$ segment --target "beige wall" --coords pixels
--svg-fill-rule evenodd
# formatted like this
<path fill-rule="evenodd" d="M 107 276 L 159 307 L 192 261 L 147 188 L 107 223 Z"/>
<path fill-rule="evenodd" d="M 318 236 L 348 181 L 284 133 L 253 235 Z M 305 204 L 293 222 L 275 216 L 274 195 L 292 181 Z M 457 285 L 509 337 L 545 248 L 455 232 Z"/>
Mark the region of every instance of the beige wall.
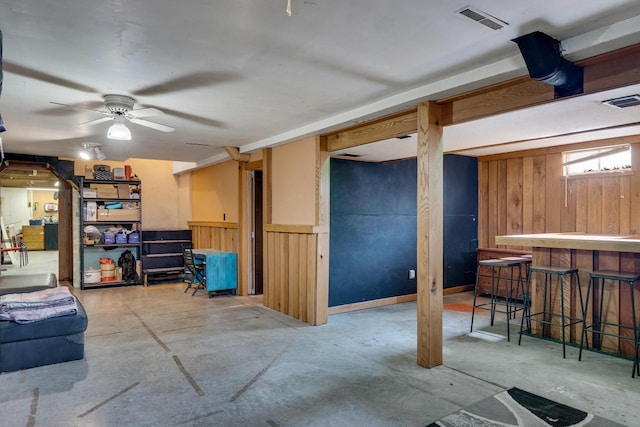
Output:
<path fill-rule="evenodd" d="M 58 217 L 58 212 L 45 212 L 44 207 L 45 203 L 53 203 L 57 205 L 58 201 L 54 199 L 54 195 L 55 191 L 37 190 L 31 191 L 32 195 L 32 203 L 31 207 L 32 211 L 32 215 L 31 218 L 36 219 L 41 219 L 45 216 L 51 216 L 57 219 Z"/>
<path fill-rule="evenodd" d="M 176 177 L 178 181 L 178 198 L 177 202 L 179 207 L 179 214 L 178 223 L 186 225 L 192 218 L 192 177 L 191 173 L 184 173 Z"/>
<path fill-rule="evenodd" d="M 125 162 L 101 161 L 86 161 L 74 158 L 74 171 L 76 175 L 84 175 L 85 165 L 91 168 L 95 164 L 105 164 L 113 167 L 122 167 L 126 164 L 132 166 L 132 173 L 138 176 L 142 184 L 142 228 L 147 230 L 154 229 L 164 229 L 187 228 L 184 211 L 189 209 L 189 205 L 185 206 L 180 196 L 179 178 L 172 173 L 172 162 L 166 161 L 135 159 L 130 159 Z"/>
<path fill-rule="evenodd" d="M 238 164 L 234 161 L 228 161 L 201 169 L 196 170 L 191 173 L 191 184 L 192 190 L 191 199 L 192 221 L 215 221 L 238 222 Z"/>
<path fill-rule="evenodd" d="M 315 205 L 316 201 L 315 192 L 316 156 L 316 137 L 311 137 L 302 140 L 277 147 L 272 149 L 272 203 L 273 209 L 272 218 L 273 224 L 300 225 L 315 225 Z"/>

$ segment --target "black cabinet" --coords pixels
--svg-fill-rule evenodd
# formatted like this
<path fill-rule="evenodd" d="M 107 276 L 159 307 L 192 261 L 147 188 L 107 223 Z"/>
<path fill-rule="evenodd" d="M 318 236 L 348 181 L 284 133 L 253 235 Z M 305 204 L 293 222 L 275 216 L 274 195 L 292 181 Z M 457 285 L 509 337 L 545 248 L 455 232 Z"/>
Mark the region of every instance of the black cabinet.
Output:
<path fill-rule="evenodd" d="M 45 223 L 44 228 L 45 250 L 58 250 L 58 223 Z"/>
<path fill-rule="evenodd" d="M 184 270 L 184 264 L 182 252 L 182 245 L 192 243 L 192 234 L 191 230 L 185 229 L 183 230 L 144 230 L 142 233 L 142 245 L 143 283 L 146 285 L 156 282 L 174 281 L 179 279 Z"/>

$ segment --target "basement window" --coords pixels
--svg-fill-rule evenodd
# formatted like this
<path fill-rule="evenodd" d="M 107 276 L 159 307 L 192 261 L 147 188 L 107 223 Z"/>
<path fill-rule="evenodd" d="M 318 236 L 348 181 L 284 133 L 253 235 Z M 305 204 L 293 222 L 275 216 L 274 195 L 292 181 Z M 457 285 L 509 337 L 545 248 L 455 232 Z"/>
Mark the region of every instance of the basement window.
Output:
<path fill-rule="evenodd" d="M 621 145 L 609 146 L 582 150 L 568 151 L 563 153 L 563 162 L 564 176 L 586 175 L 586 174 L 615 172 L 622 173 L 631 171 L 631 148 L 630 144 L 625 144 Z"/>

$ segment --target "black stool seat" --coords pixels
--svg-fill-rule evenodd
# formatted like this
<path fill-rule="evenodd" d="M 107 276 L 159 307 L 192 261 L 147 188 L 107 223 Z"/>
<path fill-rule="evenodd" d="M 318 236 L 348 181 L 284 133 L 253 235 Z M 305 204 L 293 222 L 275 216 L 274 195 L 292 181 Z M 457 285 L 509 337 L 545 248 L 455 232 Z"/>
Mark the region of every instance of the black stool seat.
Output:
<path fill-rule="evenodd" d="M 550 266 L 532 266 L 531 269 L 532 272 L 537 272 L 541 273 L 554 274 L 562 275 L 579 273 L 577 268 L 562 267 Z"/>
<path fill-rule="evenodd" d="M 496 312 L 506 314 L 507 330 L 507 340 L 510 341 L 510 318 L 515 317 L 516 312 L 525 309 L 521 301 L 524 296 L 524 283 L 522 275 L 522 266 L 530 261 L 520 257 L 505 257 L 507 258 L 481 260 L 478 262 L 470 331 L 473 332 L 473 327 L 476 309 L 486 310 L 491 312 L 491 319 L 490 323 L 493 327 Z M 480 270 L 483 266 L 491 268 L 491 284 L 490 302 L 478 303 L 477 299 L 479 291 L 479 286 Z M 517 267 L 517 280 L 515 294 L 512 295 L 513 280 L 514 272 Z M 505 294 L 503 298 L 499 294 L 499 284 L 502 279 L 505 287 Z M 503 309 L 498 309 L 498 307 L 503 307 Z"/>
<path fill-rule="evenodd" d="M 520 264 L 520 260 L 514 259 L 501 258 L 499 259 L 491 259 L 483 260 L 479 261 L 479 264 L 485 266 L 504 267 L 502 268 L 509 267 L 517 266 Z M 517 257 L 512 257 L 515 258 Z"/>
<path fill-rule="evenodd" d="M 640 363 L 638 351 L 638 347 L 640 343 L 640 329 L 637 321 L 634 294 L 634 283 L 640 279 L 640 272 L 629 272 L 613 270 L 595 270 L 590 273 L 590 277 L 587 292 L 587 297 L 583 314 L 583 325 L 580 345 L 579 360 L 581 360 L 583 347 L 589 348 L 587 333 L 589 330 L 594 336 L 594 348 L 596 345 L 596 336 L 600 336 L 604 335 L 634 341 L 634 359 L 632 371 L 632 378 L 637 374 L 640 375 Z M 619 286 L 624 283 L 628 285 L 630 294 L 629 296 L 631 304 L 632 324 L 628 325 L 613 322 L 609 322 L 603 319 L 603 308 L 605 281 L 608 280 L 617 282 Z M 597 283 L 598 279 L 602 281 L 600 288 L 599 306 L 599 310 L 593 312 L 592 319 L 587 319 L 587 311 L 593 282 Z M 629 330 L 633 332 L 633 336 L 623 335 L 619 333 L 611 332 L 603 330 L 603 326 L 611 326 L 616 328 Z M 602 346 L 599 339 L 596 347 Z M 589 320 L 593 321 L 589 324 Z"/>
<path fill-rule="evenodd" d="M 640 273 L 631 272 L 627 272 L 612 270 L 596 270 L 591 273 L 591 277 L 608 280 L 631 281 L 629 280 L 635 281 L 640 280 Z"/>
<path fill-rule="evenodd" d="M 525 322 L 527 333 L 531 334 L 531 322 L 537 322 L 543 325 L 543 336 L 549 335 L 551 326 L 553 326 L 561 328 L 562 338 L 563 358 L 566 358 L 566 328 L 573 325 L 583 322 L 583 316 L 584 308 L 579 276 L 577 268 L 557 266 L 546 265 L 542 266 L 530 266 L 525 293 L 525 307 L 521 322 L 520 335 L 518 344 L 520 345 L 522 340 L 522 336 L 525 331 Z M 564 277 L 575 275 L 581 308 L 581 316 L 572 316 L 565 311 L 564 283 Z M 530 276 L 535 273 L 544 274 L 544 281 L 542 289 L 543 296 L 543 300 L 542 310 L 532 314 L 530 295 Z M 552 288 L 554 285 L 554 281 L 549 279 L 554 276 L 558 277 L 555 283 L 560 291 L 560 312 L 552 310 Z"/>

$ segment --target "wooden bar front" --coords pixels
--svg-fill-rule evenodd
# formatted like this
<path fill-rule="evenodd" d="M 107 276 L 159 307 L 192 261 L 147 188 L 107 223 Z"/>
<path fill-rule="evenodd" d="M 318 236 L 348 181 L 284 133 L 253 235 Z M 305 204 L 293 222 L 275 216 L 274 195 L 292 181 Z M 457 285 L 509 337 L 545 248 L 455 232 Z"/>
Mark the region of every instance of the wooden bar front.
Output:
<path fill-rule="evenodd" d="M 544 234 L 531 234 L 496 236 L 496 244 L 520 247 L 531 247 L 533 256 L 532 265 L 537 266 L 549 265 L 578 268 L 581 288 L 585 300 L 590 271 L 601 269 L 629 271 L 640 271 L 640 235 L 591 235 L 579 233 L 546 233 Z M 609 322 L 631 325 L 632 315 L 629 290 L 626 284 L 619 288 L 617 284 L 607 282 L 603 304 L 603 314 Z M 577 283 L 570 283 L 568 277 L 563 284 L 565 299 L 565 311 L 569 311 L 571 316 L 582 317 Z M 634 350 L 632 341 L 609 336 L 602 336 L 602 350 L 632 356 Z M 542 276 L 534 275 L 531 279 L 531 296 L 533 312 L 540 311 L 542 306 Z M 570 327 L 569 337 L 571 342 L 580 344 L 581 324 Z M 594 305 L 600 302 L 593 297 L 599 295 L 599 289 L 592 289 L 587 315 L 591 319 Z M 552 298 L 553 311 L 560 312 L 559 288 Z M 561 337 L 560 327 L 551 328 L 550 336 L 557 339 Z M 640 287 L 637 283 L 634 287 L 634 299 L 640 302 Z M 534 322 L 532 326 L 534 334 L 542 334 L 541 325 Z M 633 335 L 628 330 L 610 330 L 623 335 Z M 640 316 L 640 307 L 636 307 L 636 316 Z M 589 335 L 589 343 L 594 342 Z"/>

